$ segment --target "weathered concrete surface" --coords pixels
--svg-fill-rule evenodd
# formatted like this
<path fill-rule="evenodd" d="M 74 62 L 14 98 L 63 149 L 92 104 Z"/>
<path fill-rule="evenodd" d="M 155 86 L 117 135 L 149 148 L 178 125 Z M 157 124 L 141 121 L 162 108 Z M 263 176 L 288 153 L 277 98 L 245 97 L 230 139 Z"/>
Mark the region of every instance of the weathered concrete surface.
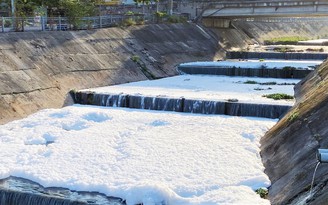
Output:
<path fill-rule="evenodd" d="M 0 33 L 0 124 L 23 117 L 44 108 L 57 108 L 62 106 L 66 95 L 70 89 L 78 89 L 102 86 L 170 76 L 177 74 L 174 66 L 182 62 L 197 60 L 212 60 L 220 55 L 217 42 L 213 35 L 193 24 L 178 24 L 166 25 L 153 25 L 124 28 L 113 28 L 87 31 L 65 32 L 60 31 L 54 32 Z M 132 58 L 140 63 L 134 62 Z"/>
<path fill-rule="evenodd" d="M 299 197 L 306 197 L 309 193 L 310 186 L 316 162 L 316 150 L 319 148 L 328 148 L 328 75 L 328 60 L 321 67 L 310 74 L 295 87 L 296 93 L 297 103 L 290 112 L 271 129 L 261 140 L 261 154 L 265 169 L 273 185 L 269 188 L 269 197 L 272 204 L 301 204 L 298 200 Z M 328 181 L 328 171 L 326 163 L 319 166 L 315 180 L 316 189 L 314 197 L 307 203 L 312 204 L 327 204 L 328 194 L 326 185 Z"/>
<path fill-rule="evenodd" d="M 310 19 L 309 21 L 301 22 L 269 22 L 265 23 L 260 21 L 236 21 L 232 22 L 232 25 L 247 34 L 251 38 L 255 40 L 260 43 L 262 43 L 266 40 L 279 37 L 298 36 L 302 37 L 306 37 L 310 39 L 324 38 L 328 37 L 328 20 L 321 20 L 321 18 L 316 19 Z"/>

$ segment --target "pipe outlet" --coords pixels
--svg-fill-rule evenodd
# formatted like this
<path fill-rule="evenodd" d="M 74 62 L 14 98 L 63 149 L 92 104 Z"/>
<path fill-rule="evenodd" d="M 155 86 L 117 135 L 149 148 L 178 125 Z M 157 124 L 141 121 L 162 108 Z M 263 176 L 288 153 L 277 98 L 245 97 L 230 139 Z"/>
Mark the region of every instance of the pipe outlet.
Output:
<path fill-rule="evenodd" d="M 318 149 L 317 154 L 317 158 L 320 163 L 328 163 L 328 149 Z"/>

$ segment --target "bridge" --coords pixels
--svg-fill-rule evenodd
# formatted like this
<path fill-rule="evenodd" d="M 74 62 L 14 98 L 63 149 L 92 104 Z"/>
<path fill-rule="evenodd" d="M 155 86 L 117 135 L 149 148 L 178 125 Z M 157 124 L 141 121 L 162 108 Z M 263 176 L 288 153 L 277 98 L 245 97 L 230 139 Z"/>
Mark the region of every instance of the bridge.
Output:
<path fill-rule="evenodd" d="M 224 17 L 228 18 L 241 17 L 253 17 L 258 16 L 263 17 L 263 16 L 267 17 L 288 16 L 298 17 L 311 16 L 328 16 L 328 1 L 299 0 L 295 0 L 287 1 L 289 0 L 281 1 L 273 1 L 265 0 L 263 1 L 243 1 L 237 2 L 233 1 L 227 2 L 217 2 L 209 3 L 207 7 L 202 14 L 202 17 Z"/>
<path fill-rule="evenodd" d="M 201 17 L 206 24 L 210 23 L 215 24 L 219 27 L 227 27 L 231 19 L 252 18 L 275 17 L 317 17 L 328 16 L 328 1 L 324 0 L 270 0 L 262 0 L 258 1 L 234 1 L 208 2 L 199 17 Z"/>

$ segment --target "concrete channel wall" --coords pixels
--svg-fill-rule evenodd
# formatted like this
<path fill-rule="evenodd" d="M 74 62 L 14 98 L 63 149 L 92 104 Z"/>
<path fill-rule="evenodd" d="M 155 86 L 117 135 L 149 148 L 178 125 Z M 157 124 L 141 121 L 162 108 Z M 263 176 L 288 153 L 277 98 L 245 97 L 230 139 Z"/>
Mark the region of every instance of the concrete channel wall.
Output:
<path fill-rule="evenodd" d="M 193 24 L 159 24 L 122 28 L 113 28 L 96 30 L 70 31 L 0 33 L 0 124 L 23 117 L 44 108 L 58 108 L 63 106 L 68 91 L 72 89 L 80 89 L 124 83 L 172 76 L 177 74 L 174 65 L 184 62 L 199 60 L 212 60 L 220 56 L 216 38 L 205 29 Z"/>

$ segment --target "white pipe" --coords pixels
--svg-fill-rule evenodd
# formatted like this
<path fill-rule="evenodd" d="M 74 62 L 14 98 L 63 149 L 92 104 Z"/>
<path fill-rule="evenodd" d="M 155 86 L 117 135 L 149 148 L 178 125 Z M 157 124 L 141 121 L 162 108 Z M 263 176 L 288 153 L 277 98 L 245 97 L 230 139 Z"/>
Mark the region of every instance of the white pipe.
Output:
<path fill-rule="evenodd" d="M 328 163 L 328 149 L 318 149 L 317 154 L 317 158 L 320 163 Z"/>

